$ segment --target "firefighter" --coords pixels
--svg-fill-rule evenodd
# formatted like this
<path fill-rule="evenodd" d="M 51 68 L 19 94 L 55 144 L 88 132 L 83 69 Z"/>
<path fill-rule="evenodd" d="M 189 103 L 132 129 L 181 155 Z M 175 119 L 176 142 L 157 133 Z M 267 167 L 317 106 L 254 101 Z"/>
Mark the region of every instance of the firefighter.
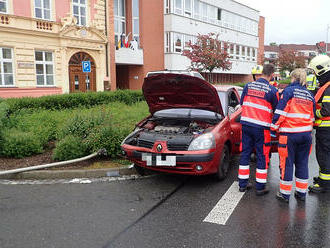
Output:
<path fill-rule="evenodd" d="M 280 200 L 287 202 L 289 202 L 293 181 L 293 164 L 295 164 L 295 184 L 296 186 L 295 197 L 300 200 L 305 201 L 308 184 L 308 158 L 311 150 L 312 140 L 312 134 L 315 109 L 315 103 L 313 95 L 306 89 L 306 73 L 304 69 L 296 69 L 291 72 L 291 84 L 285 88 L 274 113 L 271 128 L 271 136 L 275 136 L 275 132 L 280 131 L 279 140 L 278 151 L 280 163 L 280 188 L 276 196 Z"/>
<path fill-rule="evenodd" d="M 306 80 L 307 88 L 314 96 L 316 92 L 317 82 L 316 75 L 315 77 L 314 73 L 309 73 L 307 76 Z"/>
<path fill-rule="evenodd" d="M 316 155 L 317 161 L 319 165 L 319 176 L 314 180 L 314 184 L 309 187 L 310 192 L 319 193 L 323 192 L 330 191 L 330 86 L 330 58 L 326 55 L 319 55 L 312 59 L 309 65 L 309 68 L 313 69 L 316 76 L 319 82 L 320 88 L 315 96 L 316 106 L 316 120 L 314 124 L 316 131 Z"/>
<path fill-rule="evenodd" d="M 242 127 L 242 150 L 238 174 L 239 182 L 239 191 L 243 192 L 252 187 L 250 182 L 249 184 L 250 164 L 250 155 L 255 148 L 257 158 L 256 181 L 256 194 L 260 196 L 268 193 L 269 191 L 266 187 L 269 155 L 270 147 L 270 127 L 273 115 L 273 111 L 278 103 L 278 93 L 276 88 L 268 83 L 273 76 L 274 70 L 274 66 L 270 64 L 265 64 L 263 68 L 261 77 L 254 82 L 247 83 L 243 90 L 240 103 L 242 107 L 241 121 Z"/>
<path fill-rule="evenodd" d="M 254 82 L 255 81 L 258 80 L 261 76 L 262 75 L 263 67 L 262 65 L 256 65 L 258 66 L 254 66 L 252 69 L 251 73 L 253 77 Z"/>

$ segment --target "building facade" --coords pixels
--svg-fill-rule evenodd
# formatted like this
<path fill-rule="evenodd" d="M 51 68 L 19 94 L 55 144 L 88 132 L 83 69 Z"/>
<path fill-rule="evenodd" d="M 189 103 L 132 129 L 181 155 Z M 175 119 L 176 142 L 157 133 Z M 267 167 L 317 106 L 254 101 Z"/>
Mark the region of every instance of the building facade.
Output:
<path fill-rule="evenodd" d="M 190 60 L 186 57 L 181 55 L 189 41 L 195 42 L 198 34 L 219 33 L 222 42 L 227 44 L 233 68 L 229 71 L 214 70 L 211 77 L 211 81 L 222 83 L 247 81 L 251 79 L 250 75 L 252 67 L 263 58 L 264 31 L 265 19 L 260 16 L 258 11 L 232 0 L 218 1 L 214 0 L 113 0 L 109 2 L 110 16 L 110 25 L 114 24 L 114 28 L 109 30 L 110 52 L 112 59 L 110 63 L 111 71 L 111 89 L 119 88 L 124 89 L 141 89 L 144 77 L 148 71 L 168 69 L 185 70 L 190 66 Z M 133 39 L 133 45 L 126 42 Z"/>
<path fill-rule="evenodd" d="M 64 93 L 124 89 L 141 89 L 144 76 L 150 71 L 169 69 L 184 70 L 190 66 L 189 59 L 181 55 L 183 50 L 187 48 L 187 42 L 196 40 L 198 34 L 219 33 L 222 42 L 227 44 L 233 68 L 229 71 L 215 70 L 209 78 L 214 82 L 223 83 L 249 81 L 251 68 L 260 62 L 263 54 L 264 32 L 264 18 L 260 16 L 258 11 L 231 0 L 218 1 L 214 0 L 0 0 L 0 97 L 8 97 L 35 96 Z M 92 69 L 87 74 L 82 67 L 83 60 L 89 63 L 86 69 Z"/>
<path fill-rule="evenodd" d="M 104 91 L 104 81 L 109 80 L 107 76 L 106 55 L 107 37 L 106 32 L 106 0 L 0 0 L 0 97 L 8 97 L 35 96 L 83 91 Z M 90 61 L 91 73 L 83 73 L 82 61 Z"/>

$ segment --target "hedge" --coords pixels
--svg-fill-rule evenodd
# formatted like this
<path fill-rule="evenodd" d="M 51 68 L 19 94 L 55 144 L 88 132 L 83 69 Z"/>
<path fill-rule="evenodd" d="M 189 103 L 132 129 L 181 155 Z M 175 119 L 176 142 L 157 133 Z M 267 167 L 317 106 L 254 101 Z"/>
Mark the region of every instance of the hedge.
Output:
<path fill-rule="evenodd" d="M 26 97 L 22 98 L 10 98 L 3 101 L 8 105 L 8 113 L 11 114 L 15 113 L 23 109 L 38 109 L 59 110 L 77 108 L 81 107 L 85 107 L 89 108 L 93 106 L 111 103 L 112 102 L 122 102 L 129 105 L 144 100 L 143 96 L 142 91 L 123 90 L 119 90 L 115 91 L 98 92 L 76 93 L 68 94 L 45 96 L 37 98 Z"/>

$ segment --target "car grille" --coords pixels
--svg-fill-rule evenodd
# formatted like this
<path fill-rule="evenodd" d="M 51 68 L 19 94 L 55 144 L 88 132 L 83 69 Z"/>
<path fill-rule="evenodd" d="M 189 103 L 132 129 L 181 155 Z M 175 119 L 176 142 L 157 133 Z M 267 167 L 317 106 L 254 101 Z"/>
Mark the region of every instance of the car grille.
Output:
<path fill-rule="evenodd" d="M 183 144 L 168 144 L 168 150 L 173 151 L 184 151 L 188 150 L 189 145 Z"/>
<path fill-rule="evenodd" d="M 173 151 L 187 151 L 189 146 L 190 145 L 184 144 L 167 144 L 168 148 L 168 150 Z M 143 140 L 139 139 L 137 145 L 138 147 L 142 147 L 152 149 L 154 142 L 150 141 Z"/>
<path fill-rule="evenodd" d="M 154 142 L 150 141 L 143 140 L 139 139 L 137 145 L 137 146 L 151 149 L 153 146 Z"/>

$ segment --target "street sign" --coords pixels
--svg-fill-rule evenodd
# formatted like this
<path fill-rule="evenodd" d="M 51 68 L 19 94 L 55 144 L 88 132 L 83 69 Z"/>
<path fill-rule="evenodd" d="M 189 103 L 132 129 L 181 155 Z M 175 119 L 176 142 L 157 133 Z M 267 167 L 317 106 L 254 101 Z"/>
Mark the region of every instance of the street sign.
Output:
<path fill-rule="evenodd" d="M 83 72 L 87 73 L 91 72 L 91 62 L 89 61 L 82 61 L 82 66 Z"/>

